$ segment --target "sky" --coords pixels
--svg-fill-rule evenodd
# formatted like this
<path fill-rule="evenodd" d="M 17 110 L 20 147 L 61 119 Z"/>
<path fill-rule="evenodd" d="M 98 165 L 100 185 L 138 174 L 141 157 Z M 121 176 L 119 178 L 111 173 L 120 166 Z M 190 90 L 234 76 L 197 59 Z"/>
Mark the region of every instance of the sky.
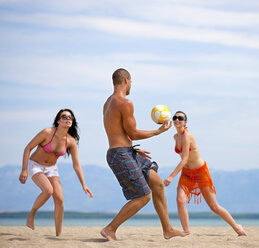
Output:
<path fill-rule="evenodd" d="M 0 111 L 1 115 L 0 130 L 0 166 L 9 165 L 21 165 L 24 148 L 31 139 L 41 130 L 52 125 L 56 113 L 62 108 L 69 108 L 74 111 L 80 130 L 79 157 L 81 165 L 92 164 L 107 167 L 106 156 L 108 144 L 102 121 L 102 107 L 108 96 L 113 93 L 112 74 L 117 68 L 125 68 L 131 73 L 132 81 L 131 94 L 127 97 L 134 102 L 134 112 L 138 129 L 151 130 L 160 127 L 151 120 L 151 110 L 155 105 L 162 104 L 168 106 L 173 115 L 178 110 L 184 111 L 188 117 L 188 128 L 195 137 L 202 157 L 212 170 L 233 170 L 259 168 L 258 162 L 259 126 L 259 2 L 255 0 L 244 1 L 238 0 L 137 0 L 126 1 L 116 0 L 36 0 L 0 0 Z M 176 131 L 174 127 L 167 132 L 149 139 L 134 142 L 150 152 L 153 159 L 162 167 L 169 167 L 173 170 L 180 160 L 174 149 L 173 135 Z M 58 162 L 72 164 L 71 158 L 60 158 Z"/>

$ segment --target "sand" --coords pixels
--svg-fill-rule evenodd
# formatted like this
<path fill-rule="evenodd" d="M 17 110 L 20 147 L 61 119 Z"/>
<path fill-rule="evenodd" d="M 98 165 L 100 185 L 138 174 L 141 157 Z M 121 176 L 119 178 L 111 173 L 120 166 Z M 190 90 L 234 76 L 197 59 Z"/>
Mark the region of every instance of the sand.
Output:
<path fill-rule="evenodd" d="M 74 227 L 64 226 L 62 236 L 56 238 L 54 227 L 37 227 L 33 231 L 27 227 L 5 226 L 0 226 L 0 247 L 20 247 L 42 247 L 46 248 L 51 247 L 69 248 L 74 247 L 94 248 L 105 247 L 131 247 L 135 248 L 139 247 L 144 248 L 160 247 L 189 248 L 240 248 L 259 248 L 259 227 L 245 227 L 246 232 L 248 233 L 248 237 L 237 237 L 236 233 L 229 227 L 192 227 L 190 235 L 183 238 L 178 237 L 167 240 L 163 239 L 162 233 L 160 227 L 133 227 L 121 226 L 117 232 L 117 241 L 106 241 L 99 233 L 102 227 Z"/>

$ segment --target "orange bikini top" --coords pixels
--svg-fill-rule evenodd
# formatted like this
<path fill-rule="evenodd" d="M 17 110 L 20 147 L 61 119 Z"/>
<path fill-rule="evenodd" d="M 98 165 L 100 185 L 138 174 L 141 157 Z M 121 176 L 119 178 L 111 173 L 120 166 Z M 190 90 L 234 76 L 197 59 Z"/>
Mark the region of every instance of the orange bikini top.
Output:
<path fill-rule="evenodd" d="M 183 137 L 184 132 L 185 134 L 185 129 L 187 129 L 187 127 L 185 127 L 181 135 L 181 140 L 180 151 L 178 148 L 176 143 L 175 146 L 175 152 L 179 154 L 180 153 L 182 153 L 182 145 L 183 141 L 182 143 Z M 188 150 L 191 151 L 191 148 Z"/>

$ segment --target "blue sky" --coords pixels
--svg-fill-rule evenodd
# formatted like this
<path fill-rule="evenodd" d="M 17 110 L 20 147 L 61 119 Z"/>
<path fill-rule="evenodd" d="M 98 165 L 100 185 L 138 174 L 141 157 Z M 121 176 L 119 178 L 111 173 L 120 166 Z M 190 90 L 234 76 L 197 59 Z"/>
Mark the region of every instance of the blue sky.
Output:
<path fill-rule="evenodd" d="M 21 164 L 24 147 L 37 132 L 51 125 L 58 110 L 65 107 L 73 110 L 79 123 L 81 139 L 79 149 L 81 165 L 94 164 L 106 167 L 105 157 L 108 145 L 102 122 L 102 107 L 105 100 L 113 91 L 111 76 L 114 70 L 121 67 L 128 69 L 132 76 L 132 88 L 130 98 L 134 103 L 138 129 L 154 129 L 158 127 L 151 119 L 150 114 L 153 107 L 158 104 L 167 105 L 173 114 L 177 110 L 185 111 L 189 119 L 188 128 L 195 136 L 203 159 L 207 161 L 209 167 L 214 169 L 229 170 L 258 168 L 259 116 L 259 1 L 228 0 L 195 1 L 187 0 L 148 0 L 129 1 L 109 0 L 94 1 L 90 0 L 37 1 L 27 0 L 0 0 L 0 103 L 1 157 L 0 166 Z M 153 158 L 162 167 L 175 167 L 180 160 L 173 150 L 173 136 L 175 129 L 173 128 L 168 132 L 156 137 L 134 143 L 151 152 Z M 71 159 L 65 160 L 62 157 L 61 162 L 71 163 Z"/>

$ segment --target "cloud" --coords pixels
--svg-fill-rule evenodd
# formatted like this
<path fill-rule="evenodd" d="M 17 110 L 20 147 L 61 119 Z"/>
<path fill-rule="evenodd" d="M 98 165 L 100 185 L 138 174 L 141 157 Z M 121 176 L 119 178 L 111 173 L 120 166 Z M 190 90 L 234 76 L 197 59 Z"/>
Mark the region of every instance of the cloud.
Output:
<path fill-rule="evenodd" d="M 252 7 L 250 12 L 246 12 L 214 9 L 207 7 L 199 7 L 188 5 L 187 6 L 178 1 L 177 3 L 173 2 L 156 2 L 151 5 L 138 4 L 138 8 L 130 8 L 129 11 L 132 16 L 139 18 L 143 20 L 147 20 L 161 22 L 169 24 L 177 24 L 183 26 L 197 27 L 214 28 L 221 28 L 226 29 L 231 28 L 240 29 L 244 29 L 244 28 L 249 30 L 258 29 L 259 25 L 259 15 Z"/>
<path fill-rule="evenodd" d="M 210 86 L 202 90 L 216 94 L 235 94 L 238 90 L 246 85 L 252 84 L 259 79 L 259 73 L 256 69 L 258 64 L 258 59 L 249 57 L 245 55 L 240 55 L 228 53 L 206 55 L 182 56 L 175 55 L 173 56 L 138 53 L 111 53 L 106 55 L 99 54 L 94 55 L 68 56 L 48 56 L 44 57 L 32 56 L 1 56 L 0 61 L 1 66 L 0 73 L 0 80 L 3 82 L 14 82 L 21 85 L 38 85 L 46 88 L 46 91 L 54 92 L 56 89 L 61 90 L 65 87 L 73 92 L 78 91 L 78 97 L 80 97 L 80 89 L 92 89 L 91 91 L 109 90 L 111 85 L 111 75 L 114 70 L 123 65 L 127 65 L 127 69 L 131 72 L 137 90 L 159 90 L 161 82 L 166 87 L 169 92 L 177 90 L 182 84 L 186 85 L 186 92 L 190 91 L 197 94 L 197 86 Z M 224 92 L 214 89 L 214 86 L 220 86 L 227 90 L 226 84 L 233 87 Z M 247 94 L 256 95 L 248 87 L 246 90 L 242 90 L 241 94 Z M 48 94 L 48 97 L 56 98 L 56 94 Z M 191 85 L 195 82 L 196 88 Z"/>
<path fill-rule="evenodd" d="M 54 0 L 50 1 L 40 0 L 35 1 L 33 0 L 0 0 L 0 5 L 18 10 L 20 11 L 25 9 L 28 11 L 64 13 L 79 13 L 83 12 L 92 13 L 100 13 L 114 15 L 126 15 L 129 13 L 141 13 L 144 15 L 151 10 L 154 10 L 160 18 L 161 14 L 157 10 L 161 10 L 167 11 L 167 9 L 172 10 L 172 7 L 186 7 L 187 9 L 191 7 L 196 8 L 200 8 L 224 10 L 230 10 L 238 12 L 253 12 L 259 5 L 257 0 L 241 1 L 243 0 L 228 0 L 227 2 L 223 0 L 195 0 L 197 1 L 187 0 L 140 0 L 124 1 L 123 3 L 119 0 L 101 0 L 97 1 L 87 0 Z M 154 5 L 156 9 L 153 8 Z"/>
<path fill-rule="evenodd" d="M 9 123 L 16 122 L 14 123 L 27 122 L 35 121 L 39 122 L 44 121 L 49 121 L 49 116 L 52 115 L 54 120 L 57 110 L 58 109 L 54 108 L 49 109 L 43 108 L 44 109 L 30 110 L 1 110 L 1 114 L 3 118 L 3 122 L 7 122 Z"/>
<path fill-rule="evenodd" d="M 0 17 L 1 22 L 6 22 L 24 24 L 32 26 L 67 29 L 99 30 L 99 31 L 138 38 L 164 40 L 190 41 L 231 46 L 243 47 L 253 49 L 259 49 L 259 35 L 229 30 L 219 30 L 210 28 L 183 26 L 175 24 L 161 24 L 160 22 L 152 21 L 139 21 L 128 18 L 102 17 L 95 17 L 66 15 L 44 14 L 2 14 Z"/>
<path fill-rule="evenodd" d="M 104 69 L 102 69 L 103 74 L 98 73 L 100 69 L 97 62 L 91 61 L 86 57 L 81 58 L 75 57 L 71 58 L 61 57 L 28 57 L 26 58 L 22 56 L 20 57 L 7 57 L 0 59 L 0 63 L 2 66 L 1 71 L 0 80 L 6 82 L 15 82 L 21 84 L 29 84 L 55 87 L 59 87 L 67 85 L 80 85 L 84 86 L 86 85 L 91 86 L 95 82 L 106 81 L 106 79 L 104 71 L 108 70 L 109 66 L 102 63 Z M 102 85 L 96 83 L 93 87 L 101 89 Z M 109 73 L 110 76 L 110 70 Z"/>
<path fill-rule="evenodd" d="M 17 0 L 9 1 L 0 1 L 0 5 L 12 7 L 17 11 L 21 11 L 25 9 L 24 6 L 26 6 L 27 13 L 34 12 L 50 13 L 63 14 L 92 16 L 115 17 L 119 18 L 123 15 L 129 19 L 135 19 L 162 23 L 204 27 L 215 28 L 231 28 L 229 27 L 240 29 L 245 28 L 249 29 L 258 28 L 259 24 L 258 11 L 259 3 L 251 0 L 249 2 L 235 1 L 234 0 L 226 2 L 222 0 L 216 1 L 175 1 L 151 0 L 147 2 L 134 0 L 121 4 L 121 1 L 117 0 L 102 0 L 98 1 L 76 0 L 78 1 L 68 0 L 63 1 L 57 0 L 50 1 L 38 0 L 37 2 L 30 0 L 17 1 Z"/>

